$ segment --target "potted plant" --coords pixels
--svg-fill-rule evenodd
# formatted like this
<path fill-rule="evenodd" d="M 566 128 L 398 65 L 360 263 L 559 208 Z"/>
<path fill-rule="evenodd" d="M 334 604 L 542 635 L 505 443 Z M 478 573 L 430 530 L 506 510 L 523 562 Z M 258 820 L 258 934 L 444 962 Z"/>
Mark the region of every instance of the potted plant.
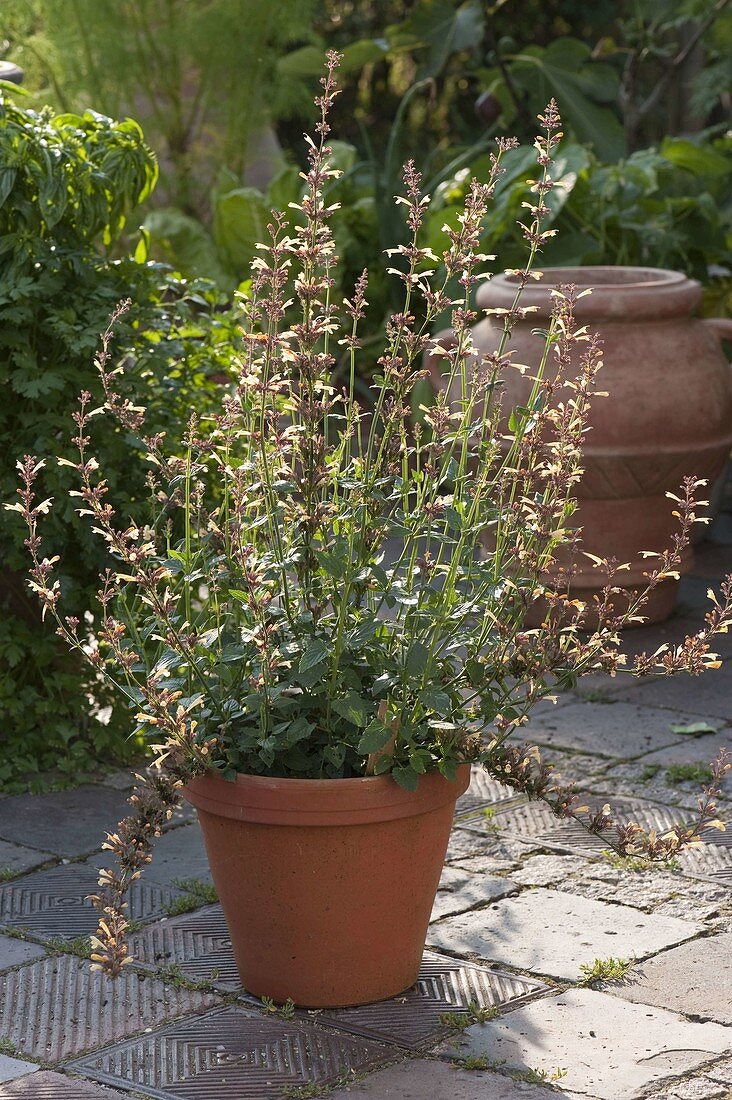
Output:
<path fill-rule="evenodd" d="M 471 364 L 471 293 L 480 276 L 479 232 L 509 141 L 499 141 L 490 182 L 472 185 L 457 229 L 449 229 L 441 258 L 419 245 L 426 202 L 413 162 L 405 165 L 403 205 L 411 237 L 390 262 L 404 289 L 404 308 L 388 321 L 372 410 L 362 409 L 355 396 L 360 322 L 368 305 L 366 272 L 342 307 L 330 298 L 335 257 L 323 189 L 333 175 L 327 142 L 338 55 L 331 52 L 322 85 L 317 139 L 308 141 L 307 195 L 290 220 L 275 212 L 243 302 L 243 354 L 219 414 L 204 424 L 192 413 L 182 452 L 166 456 L 161 435 L 145 438 L 153 516 L 147 524 L 115 513 L 91 443 L 95 418 L 108 411 L 129 431 L 143 433 L 144 412 L 119 392 L 109 326 L 97 364 L 105 397 L 101 407 L 82 392 L 73 436 L 79 507 L 111 552 L 99 593 L 101 621 L 94 640 L 85 619 L 62 615 L 55 557 L 45 557 L 38 523 L 52 504 L 35 496 L 43 461 L 24 457 L 17 508 L 27 521 L 32 586 L 64 639 L 128 697 L 142 731 L 157 734 L 155 765 L 132 798 L 133 812 L 106 841 L 118 863 L 102 875 L 94 960 L 113 976 L 129 961 L 124 894 L 149 860 L 151 843 L 181 795 L 196 805 L 243 984 L 253 993 L 315 1007 L 362 1003 L 396 994 L 415 981 L 457 798 L 468 784 L 471 762 L 603 834 L 613 824 L 608 809 L 585 814 L 574 791 L 513 736 L 536 701 L 588 671 L 621 669 L 617 629 L 644 608 L 641 594 L 622 613 L 612 607 L 616 576 L 610 563 L 592 634 L 582 635 L 585 607 L 540 582 L 558 544 L 578 544 L 571 520 L 590 400 L 601 359 L 597 341 L 574 323 L 575 290 L 557 290 L 530 396 L 509 418 L 509 451 L 501 450 L 502 380 L 515 368 L 501 350 Z M 727 581 L 699 633 L 677 649 L 636 657 L 633 674 L 697 672 L 717 664 L 709 640 L 732 621 L 732 581 Z M 464 396 L 455 413 L 441 396 L 412 429 L 409 405 L 426 347 L 443 358 L 449 377 L 461 379 Z M 631 824 L 617 828 L 616 847 L 661 858 L 694 841 L 715 819 L 713 784 L 695 822 L 656 838 Z M 525 226 L 530 252 L 520 283 L 533 277 L 559 120 L 552 103 L 540 120 L 538 197 Z M 672 546 L 648 567 L 649 592 L 676 569 L 695 517 L 696 480 L 687 479 L 675 504 L 680 527 Z M 429 327 L 450 306 L 456 339 L 452 348 L 433 347 Z M 540 629 L 526 629 L 526 610 L 542 596 L 547 606 Z M 331 382 L 336 354 L 345 355 L 349 381 L 341 392 Z M 505 316 L 506 332 L 523 312 L 517 301 Z M 582 349 L 576 374 L 565 377 L 573 349 Z M 715 766 L 715 784 L 728 766 L 723 755 Z"/>

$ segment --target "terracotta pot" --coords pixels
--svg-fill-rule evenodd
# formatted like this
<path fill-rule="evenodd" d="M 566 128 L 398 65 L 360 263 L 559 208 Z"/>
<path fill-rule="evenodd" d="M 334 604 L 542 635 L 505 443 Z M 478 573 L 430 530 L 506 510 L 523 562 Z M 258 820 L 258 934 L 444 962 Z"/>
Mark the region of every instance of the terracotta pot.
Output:
<path fill-rule="evenodd" d="M 590 417 L 591 429 L 583 447 L 585 471 L 577 492 L 579 506 L 572 521 L 583 528 L 583 549 L 601 557 L 614 557 L 632 566 L 622 579 L 629 592 L 644 587 L 643 573 L 648 567 L 640 552 L 667 548 L 677 527 L 666 492 L 677 492 L 683 476 L 693 475 L 715 481 L 732 446 L 732 372 L 720 345 L 722 337 L 732 337 L 732 321 L 720 318 L 698 319 L 691 315 L 701 299 L 701 285 L 678 272 L 649 268 L 614 267 L 545 268 L 543 281 L 527 286 L 520 304 L 538 308 L 515 326 L 510 343 L 516 363 L 538 364 L 543 340 L 531 330 L 545 328 L 551 309 L 550 289 L 563 283 L 594 290 L 576 304 L 577 322 L 600 334 L 605 358 L 598 386 L 610 396 L 595 400 Z M 510 307 L 516 291 L 515 279 L 500 274 L 479 288 L 476 301 L 483 309 Z M 657 587 L 644 613 L 652 622 L 664 619 L 672 611 L 678 582 L 669 581 Z M 572 589 L 575 596 L 589 600 L 602 586 L 602 576 L 588 564 L 581 565 Z M 526 400 L 532 382 L 517 372 L 506 373 L 505 412 Z M 474 340 L 481 353 L 496 349 L 502 325 L 489 317 L 475 325 Z M 689 570 L 693 553 L 686 551 L 681 573 Z"/>
<path fill-rule="evenodd" d="M 417 978 L 431 911 L 440 878 L 457 798 L 470 784 L 470 767 L 461 766 L 453 784 L 435 772 L 421 777 L 416 793 L 406 792 L 387 776 L 337 780 L 299 780 L 240 775 L 234 783 L 208 775 L 191 781 L 183 792 L 198 812 L 214 880 L 231 935 L 236 962 L 243 985 L 250 993 L 309 1007 L 333 1007 L 362 1004 L 394 996 L 413 985 Z"/>

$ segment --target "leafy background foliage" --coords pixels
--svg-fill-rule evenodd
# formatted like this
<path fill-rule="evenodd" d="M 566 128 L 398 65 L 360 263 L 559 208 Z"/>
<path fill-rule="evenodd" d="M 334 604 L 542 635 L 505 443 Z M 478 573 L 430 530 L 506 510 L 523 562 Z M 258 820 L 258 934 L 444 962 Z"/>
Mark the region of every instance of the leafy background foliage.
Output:
<path fill-rule="evenodd" d="M 15 458 L 35 449 L 60 455 L 69 449 L 69 411 L 82 387 L 94 388 L 93 359 L 108 318 L 120 298 L 132 295 L 136 305 L 117 342 L 127 369 L 156 407 L 149 428 L 179 438 L 192 404 L 204 412 L 216 402 L 218 387 L 212 376 L 228 369 L 234 331 L 231 315 L 208 284 L 187 284 L 151 264 L 110 260 L 105 253 L 121 230 L 127 215 L 155 183 L 155 162 L 136 123 L 116 123 L 102 117 L 41 114 L 4 102 L 0 104 L 0 162 L 3 166 L 0 216 L 0 380 L 4 394 L 0 414 L 0 498 L 11 500 L 16 486 Z M 60 646 L 51 628 L 42 625 L 25 589 L 22 533 L 12 514 L 4 513 L 0 534 L 0 740 L 0 783 L 13 784 L 19 776 L 51 769 L 75 777 L 100 759 L 110 763 L 128 758 L 140 745 L 126 741 L 129 729 L 110 696 Z M 69 471 L 50 466 L 47 488 L 61 504 L 49 527 L 50 547 L 64 558 L 63 585 L 85 608 L 91 606 L 102 558 L 88 531 L 82 527 L 67 496 Z M 100 424 L 99 445 L 107 457 L 111 485 L 130 515 L 140 511 L 146 500 L 144 476 L 130 460 L 141 448 L 134 435 Z M 111 706 L 107 723 L 100 723 L 91 713 Z"/>

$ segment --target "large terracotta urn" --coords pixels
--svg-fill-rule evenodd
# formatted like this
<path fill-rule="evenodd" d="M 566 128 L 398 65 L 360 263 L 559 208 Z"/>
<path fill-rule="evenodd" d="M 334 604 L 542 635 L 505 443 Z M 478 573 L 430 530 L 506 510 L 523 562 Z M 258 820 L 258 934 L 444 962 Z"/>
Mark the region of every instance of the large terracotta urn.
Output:
<path fill-rule="evenodd" d="M 578 509 L 572 521 L 583 528 L 583 550 L 604 558 L 614 557 L 631 566 L 622 579 L 628 591 L 643 587 L 648 562 L 641 557 L 642 551 L 659 551 L 668 546 L 677 527 L 666 492 L 677 492 L 683 476 L 692 475 L 714 481 L 721 471 L 732 444 L 732 371 L 721 346 L 721 338 L 732 338 L 732 319 L 694 317 L 701 298 L 701 285 L 678 272 L 649 268 L 599 266 L 545 269 L 542 281 L 527 286 L 520 304 L 537 308 L 514 327 L 510 344 L 516 362 L 538 364 L 543 340 L 531 330 L 546 328 L 551 309 L 550 289 L 562 284 L 592 289 L 592 294 L 577 301 L 576 320 L 601 336 L 604 355 L 599 388 L 610 395 L 594 401 L 584 448 L 584 474 L 578 489 Z M 515 278 L 500 274 L 478 288 L 477 303 L 482 309 L 510 308 L 516 292 Z M 678 581 L 668 581 L 656 588 L 644 612 L 650 622 L 665 619 L 673 608 Z M 503 322 L 488 316 L 474 327 L 474 341 L 481 353 L 497 348 Z M 577 598 L 590 599 L 602 586 L 602 575 L 589 563 L 580 566 L 572 591 Z M 508 372 L 504 402 L 507 417 L 512 407 L 525 402 L 531 382 L 517 372 Z M 686 550 L 681 572 L 689 570 L 693 551 Z"/>

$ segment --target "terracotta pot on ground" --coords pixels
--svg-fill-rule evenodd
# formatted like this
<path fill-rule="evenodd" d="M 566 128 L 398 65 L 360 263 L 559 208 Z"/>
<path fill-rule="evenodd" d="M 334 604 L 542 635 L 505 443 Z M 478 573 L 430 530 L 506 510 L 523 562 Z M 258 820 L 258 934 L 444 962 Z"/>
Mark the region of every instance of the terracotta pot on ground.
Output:
<path fill-rule="evenodd" d="M 242 983 L 250 993 L 313 1008 L 363 1004 L 394 996 L 413 985 L 418 975 L 428 925 L 448 843 L 456 799 L 470 784 L 470 766 L 462 765 L 453 784 L 435 772 L 421 777 L 417 792 L 406 792 L 387 776 L 334 780 L 283 779 L 240 775 L 234 783 L 212 776 L 197 777 L 186 786 L 185 796 L 197 808 L 216 888 L 225 914 Z"/>
<path fill-rule="evenodd" d="M 715 481 L 732 446 L 732 373 L 721 346 L 721 337 L 732 337 L 732 320 L 692 317 L 701 297 L 701 284 L 677 272 L 649 268 L 615 267 L 545 268 L 542 282 L 528 285 L 520 304 L 538 308 L 515 326 L 509 346 L 516 362 L 532 365 L 539 361 L 543 340 L 531 330 L 546 328 L 551 308 L 551 288 L 571 284 L 594 291 L 576 304 L 577 323 L 600 333 L 605 356 L 598 387 L 610 395 L 594 401 L 590 419 L 591 429 L 583 446 L 585 472 L 577 491 L 579 507 L 572 521 L 583 528 L 583 549 L 598 556 L 628 562 L 632 568 L 621 576 L 628 591 L 644 586 L 643 575 L 649 564 L 639 556 L 646 550 L 660 551 L 669 545 L 677 527 L 666 491 L 677 492 L 683 476 L 693 475 Z M 484 309 L 511 307 L 517 287 L 514 278 L 499 274 L 478 289 L 477 304 Z M 678 582 L 669 581 L 657 587 L 643 613 L 653 622 L 666 618 L 673 608 Z M 602 587 L 602 576 L 588 563 L 579 567 L 572 594 L 587 600 Z M 489 317 L 475 325 L 474 340 L 481 353 L 496 349 L 503 324 Z M 528 398 L 530 378 L 508 371 L 504 401 L 505 413 Z M 688 549 L 680 572 L 689 571 L 693 555 Z M 441 384 L 433 362 L 433 378 Z"/>

